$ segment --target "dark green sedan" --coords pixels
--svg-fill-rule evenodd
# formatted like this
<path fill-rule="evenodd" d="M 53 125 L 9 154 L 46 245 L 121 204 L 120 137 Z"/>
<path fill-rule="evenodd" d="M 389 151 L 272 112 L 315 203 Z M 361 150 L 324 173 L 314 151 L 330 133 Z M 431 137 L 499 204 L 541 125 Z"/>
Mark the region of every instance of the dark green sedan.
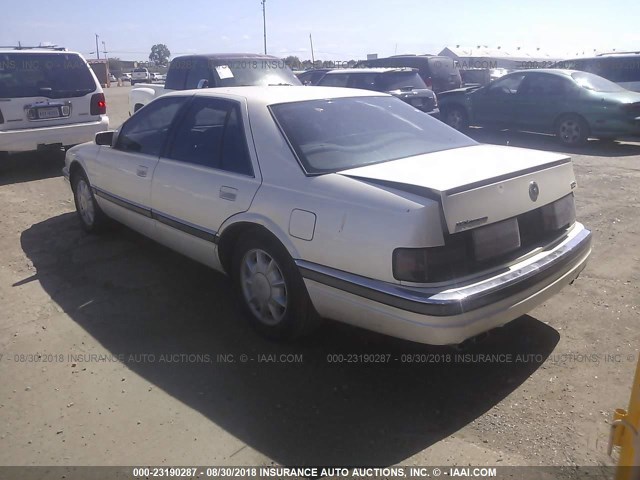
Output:
<path fill-rule="evenodd" d="M 608 80 L 590 73 L 570 70 L 541 69 L 514 72 L 504 76 L 481 88 L 472 87 L 453 90 L 439 94 L 441 117 L 447 124 L 459 130 L 465 130 L 469 125 L 512 129 L 543 133 L 555 133 L 562 143 L 568 145 L 581 145 L 589 138 L 610 139 L 640 135 L 640 93 L 629 91 Z"/>

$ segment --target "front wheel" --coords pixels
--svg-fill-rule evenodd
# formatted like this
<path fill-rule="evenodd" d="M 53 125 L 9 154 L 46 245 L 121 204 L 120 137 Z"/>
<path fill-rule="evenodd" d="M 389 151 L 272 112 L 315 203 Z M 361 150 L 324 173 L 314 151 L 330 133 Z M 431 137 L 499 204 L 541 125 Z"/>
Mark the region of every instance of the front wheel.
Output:
<path fill-rule="evenodd" d="M 286 340 L 298 338 L 311 332 L 321 322 L 312 305 L 302 278 L 293 260 L 285 249 L 278 241 L 259 231 L 252 231 L 241 238 L 234 251 L 232 266 L 232 277 L 243 308 L 252 325 L 263 335 L 276 340 Z"/>
<path fill-rule="evenodd" d="M 561 143 L 567 146 L 577 146 L 584 145 L 587 141 L 589 133 L 589 129 L 588 125 L 584 119 L 576 115 L 567 115 L 562 117 L 557 121 L 556 128 L 556 134 Z"/>
<path fill-rule="evenodd" d="M 83 172 L 79 172 L 72 177 L 72 188 L 74 196 L 74 200 L 78 217 L 84 230 L 89 233 L 95 233 L 101 231 L 108 224 L 108 219 L 99 206 L 96 201 L 86 174 Z"/>

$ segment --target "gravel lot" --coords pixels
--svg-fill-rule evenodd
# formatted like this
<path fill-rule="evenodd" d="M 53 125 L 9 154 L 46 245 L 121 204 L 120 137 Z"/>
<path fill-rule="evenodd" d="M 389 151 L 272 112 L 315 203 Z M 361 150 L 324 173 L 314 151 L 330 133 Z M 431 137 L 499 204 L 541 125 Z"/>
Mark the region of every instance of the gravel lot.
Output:
<path fill-rule="evenodd" d="M 329 322 L 313 337 L 294 345 L 278 345 L 261 339 L 244 323 L 226 278 L 123 228 L 98 236 L 85 236 L 76 220 L 70 189 L 60 174 L 63 156 L 55 154 L 21 155 L 0 180 L 0 465 L 261 465 L 265 464 L 310 465 L 470 464 L 475 465 L 611 465 L 606 452 L 611 411 L 627 404 L 640 341 L 640 250 L 639 221 L 640 143 L 592 143 L 572 154 L 578 181 L 577 204 L 579 219 L 594 231 L 594 251 L 589 265 L 577 281 L 552 300 L 464 351 L 417 345 Z M 549 136 L 474 130 L 472 134 L 478 141 L 551 150 L 562 148 Z M 106 90 L 112 127 L 128 117 L 128 86 Z M 332 353 L 388 353 L 394 360 L 387 364 L 335 363 L 326 359 Z"/>

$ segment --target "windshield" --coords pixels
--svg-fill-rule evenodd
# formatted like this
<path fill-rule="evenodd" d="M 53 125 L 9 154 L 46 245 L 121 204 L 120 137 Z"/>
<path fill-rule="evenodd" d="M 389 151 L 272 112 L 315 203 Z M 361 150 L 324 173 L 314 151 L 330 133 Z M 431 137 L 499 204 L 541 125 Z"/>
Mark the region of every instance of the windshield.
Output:
<path fill-rule="evenodd" d="M 8 52 L 0 54 L 0 98 L 19 98 L 40 96 L 50 98 L 80 97 L 96 90 L 96 84 L 88 66 L 82 58 L 76 54 L 59 53 L 51 54 L 41 54 Z"/>
<path fill-rule="evenodd" d="M 410 106 L 397 98 L 385 97 L 358 97 L 308 101 L 274 105 L 270 107 L 277 121 L 294 149 L 306 172 L 316 174 L 333 172 L 438 151 L 474 145 L 474 141 L 439 121 Z"/>
<path fill-rule="evenodd" d="M 614 83 L 600 76 L 585 72 L 575 72 L 570 75 L 578 85 L 589 90 L 600 92 L 616 92 L 625 91 L 625 89 Z"/>
<path fill-rule="evenodd" d="M 216 82 L 220 87 L 237 86 L 258 86 L 281 85 L 302 85 L 299 80 L 282 60 L 276 59 L 263 59 L 265 58 L 253 59 L 249 59 L 243 60 L 230 60 L 229 62 L 212 65 L 212 70 L 217 78 Z"/>
<path fill-rule="evenodd" d="M 405 72 L 392 72 L 379 75 L 377 79 L 377 87 L 382 91 L 388 91 L 406 88 L 421 89 L 427 89 L 426 85 L 417 72 L 413 71 L 407 71 Z"/>

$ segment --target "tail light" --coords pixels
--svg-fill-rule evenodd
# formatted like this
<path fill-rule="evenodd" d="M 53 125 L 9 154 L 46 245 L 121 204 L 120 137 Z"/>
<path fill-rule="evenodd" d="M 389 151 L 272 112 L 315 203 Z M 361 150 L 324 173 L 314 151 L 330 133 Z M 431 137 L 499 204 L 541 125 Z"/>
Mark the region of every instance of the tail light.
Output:
<path fill-rule="evenodd" d="M 106 113 L 106 104 L 105 97 L 103 93 L 97 93 L 92 95 L 91 99 L 90 110 L 90 115 L 101 115 Z"/>
<path fill-rule="evenodd" d="M 432 78 L 430 77 L 425 77 L 423 79 L 427 87 L 427 88 L 432 89 L 433 85 Z"/>
<path fill-rule="evenodd" d="M 467 257 L 466 246 L 464 242 L 455 242 L 451 245 L 426 248 L 398 248 L 393 251 L 392 264 L 393 275 L 397 280 L 421 283 L 432 281 L 439 281 L 466 273 L 467 268 L 466 263 Z"/>

